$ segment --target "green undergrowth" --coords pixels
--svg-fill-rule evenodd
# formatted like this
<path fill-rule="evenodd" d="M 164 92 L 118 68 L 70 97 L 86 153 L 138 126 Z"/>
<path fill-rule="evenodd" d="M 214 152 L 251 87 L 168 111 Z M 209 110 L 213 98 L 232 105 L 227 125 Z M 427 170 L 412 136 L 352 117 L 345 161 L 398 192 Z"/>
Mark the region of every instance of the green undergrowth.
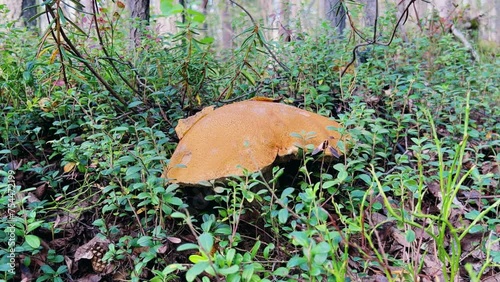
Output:
<path fill-rule="evenodd" d="M 486 52 L 478 63 L 452 35 L 419 35 L 404 41 L 396 38 L 390 46 L 373 45 L 361 51 L 355 65 L 341 78 L 340 73 L 351 59 L 353 46 L 342 40 L 332 41 L 325 25 L 317 33 L 289 43 L 267 41 L 264 32 L 252 25 L 241 31 L 231 58 L 224 58 L 211 47 L 214 39 L 200 32 L 204 18 L 192 11 L 178 34 L 161 36 L 147 28 L 143 41 L 132 51 L 123 47 L 129 43 L 124 31 L 110 24 L 103 44 L 113 59 L 107 59 L 95 33 L 89 33 L 86 41 L 78 31 L 67 26 L 68 34 L 86 56 L 78 58 L 68 50 L 59 61 L 56 44 L 48 39 L 35 49 L 34 44 L 40 38 L 26 30 L 9 25 L 2 26 L 0 45 L 0 104 L 2 108 L 0 127 L 1 206 L 0 241 L 0 279 L 20 278 L 8 271 L 12 247 L 17 271 L 22 265 L 40 281 L 60 281 L 79 278 L 92 272 L 87 259 L 78 260 L 79 269 L 69 269 L 64 258 L 75 259 L 75 250 L 95 237 L 107 241 L 102 261 L 115 270 L 101 275 L 112 279 L 174 281 L 182 277 L 189 281 L 216 279 L 230 281 L 351 281 L 383 275 L 388 281 L 417 281 L 431 272 L 449 282 L 458 277 L 477 282 L 500 268 L 498 224 L 500 167 L 500 111 L 499 102 L 500 60 Z M 273 167 L 269 178 L 258 172 L 205 187 L 210 208 L 199 211 L 190 206 L 190 190 L 166 182 L 161 176 L 178 141 L 174 130 L 177 120 L 196 113 L 204 106 L 246 99 L 255 96 L 280 97 L 284 102 L 338 119 L 350 138 L 341 157 L 331 162 L 311 153 L 312 147 L 302 151 L 292 181 L 281 181 L 290 174 L 286 166 Z M 108 89 L 82 62 L 86 61 L 112 88 Z M 481 251 L 480 266 L 471 250 Z M 282 66 L 266 54 L 271 49 Z"/>

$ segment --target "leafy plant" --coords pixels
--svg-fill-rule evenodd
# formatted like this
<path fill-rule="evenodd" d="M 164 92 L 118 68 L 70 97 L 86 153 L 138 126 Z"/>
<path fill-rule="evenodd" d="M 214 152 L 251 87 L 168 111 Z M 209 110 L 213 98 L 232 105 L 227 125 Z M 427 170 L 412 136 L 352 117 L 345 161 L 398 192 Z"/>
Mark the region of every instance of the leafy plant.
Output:
<path fill-rule="evenodd" d="M 92 13 L 92 28 L 85 29 L 54 1 L 41 4 L 54 16 L 36 50 L 32 44 L 38 39 L 32 32 L 8 22 L 0 25 L 0 103 L 3 107 L 0 120 L 0 208 L 3 212 L 0 230 L 0 270 L 9 272 L 11 259 L 7 247 L 14 245 L 15 257 L 41 281 L 77 279 L 88 273 L 70 272 L 62 256 L 74 257 L 70 252 L 96 236 L 110 240 L 103 261 L 127 273 L 125 278 L 102 273 L 108 279 L 174 281 L 183 277 L 190 281 L 216 279 L 235 281 L 356 280 L 381 276 L 390 281 L 415 280 L 440 272 L 448 280 L 459 278 L 478 282 L 499 266 L 498 238 L 493 231 L 499 222 L 498 217 L 500 123 L 498 103 L 500 71 L 498 58 L 485 54 L 483 61 L 473 61 L 468 51 L 449 34 L 437 34 L 423 25 L 418 35 L 408 33 L 407 39 L 389 38 L 394 22 L 393 13 L 379 19 L 378 39 L 393 40 L 390 46 L 378 44 L 356 49 L 357 61 L 347 68 L 357 42 L 333 38 L 329 22 L 310 32 L 298 32 L 291 42 L 272 39 L 266 26 L 237 3 L 228 8 L 240 11 L 233 19 L 235 49 L 222 51 L 217 38 L 204 26 L 211 15 L 173 1 L 161 1 L 162 17 L 185 16 L 174 34 L 158 34 L 154 28 L 144 28 L 142 40 L 129 50 L 128 27 L 141 25 L 124 18 L 124 4 L 118 0 Z M 350 136 L 342 156 L 330 163 L 306 150 L 300 153 L 296 169 L 282 165 L 266 173 L 246 173 L 243 177 L 212 183 L 206 189 L 207 210 L 195 211 L 188 200 L 192 189 L 166 182 L 161 176 L 178 141 L 175 132 L 176 122 L 210 104 L 218 104 L 262 95 L 337 119 L 345 126 L 341 133 Z M 350 20 L 360 16 L 363 9 L 346 1 Z M 72 248 L 53 247 L 59 238 L 70 243 Z M 37 269 L 33 256 L 45 259 L 45 266 Z M 6 280 L 18 279 L 20 275 L 7 272 L 1 277 Z M 485 256 L 481 262 L 471 255 L 471 248 Z M 50 249 L 43 252 L 42 241 L 48 242 Z M 74 11 L 79 12 L 82 6 L 75 2 Z"/>

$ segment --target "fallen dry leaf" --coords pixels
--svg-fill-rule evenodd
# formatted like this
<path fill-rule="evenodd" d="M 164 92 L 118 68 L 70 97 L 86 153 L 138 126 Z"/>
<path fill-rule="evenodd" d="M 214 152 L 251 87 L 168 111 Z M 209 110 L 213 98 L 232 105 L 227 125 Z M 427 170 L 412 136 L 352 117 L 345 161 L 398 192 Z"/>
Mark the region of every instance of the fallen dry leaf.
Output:
<path fill-rule="evenodd" d="M 69 162 L 65 164 L 63 168 L 63 170 L 66 174 L 67 173 L 71 171 L 75 168 L 76 164 L 75 162 Z"/>
<path fill-rule="evenodd" d="M 487 277 L 483 277 L 482 282 L 500 282 L 500 272 L 498 272 L 492 275 Z"/>
<path fill-rule="evenodd" d="M 75 281 L 80 282 L 97 282 L 101 281 L 101 275 L 97 274 L 88 274 L 83 277 Z"/>
<path fill-rule="evenodd" d="M 423 272 L 433 279 L 431 280 L 433 281 L 445 281 L 442 272 L 442 264 L 435 256 L 427 255 L 425 256 L 424 257 L 424 265 Z"/>

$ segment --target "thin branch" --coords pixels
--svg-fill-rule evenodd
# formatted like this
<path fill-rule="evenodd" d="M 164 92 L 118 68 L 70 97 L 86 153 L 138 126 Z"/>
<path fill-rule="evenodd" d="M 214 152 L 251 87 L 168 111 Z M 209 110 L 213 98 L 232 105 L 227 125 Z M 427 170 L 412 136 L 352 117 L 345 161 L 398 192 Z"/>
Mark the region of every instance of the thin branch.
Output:
<path fill-rule="evenodd" d="M 64 31 L 64 30 L 60 29 L 60 34 L 70 49 L 75 55 L 76 57 L 80 58 L 80 60 L 94 76 L 98 79 L 114 98 L 115 98 L 124 106 L 128 105 L 126 101 L 116 92 L 114 90 L 106 81 L 92 66 L 88 61 L 84 59 L 82 55 L 67 36 Z M 50 14 L 55 19 L 55 14 L 51 6 L 46 6 L 46 12 Z M 138 111 L 135 109 L 131 109 L 135 112 Z"/>
<path fill-rule="evenodd" d="M 66 67 L 64 63 L 64 57 L 62 52 L 60 36 L 60 31 L 62 28 L 61 24 L 60 13 L 56 13 L 57 19 L 55 19 L 56 26 L 57 36 L 54 34 L 53 29 L 51 29 L 51 33 L 57 45 L 58 50 L 60 59 L 61 61 L 61 70 L 63 78 L 66 88 L 69 88 L 67 75 L 66 72 Z M 57 8 L 59 11 L 60 7 L 60 2 L 57 2 Z"/>
<path fill-rule="evenodd" d="M 405 8 L 398 20 L 392 31 L 389 41 L 385 43 L 381 43 L 377 41 L 376 31 L 377 29 L 378 7 L 378 0 L 377 0 L 376 7 L 376 17 L 375 21 L 373 41 L 368 41 L 364 43 L 359 44 L 354 47 L 352 53 L 353 54 L 352 59 L 349 63 L 344 69 L 341 74 L 342 78 L 351 65 L 355 62 L 357 50 L 362 47 L 375 44 L 383 46 L 388 46 L 391 44 L 400 25 L 405 23 L 409 16 L 409 8 L 413 5 L 416 0 L 411 0 Z"/>
<path fill-rule="evenodd" d="M 290 70 L 287 66 L 282 63 L 271 50 L 266 42 L 265 42 L 261 40 L 262 43 L 265 48 L 273 59 L 275 61 L 286 71 L 289 72 Z M 229 0 L 231 3 L 237 6 L 245 12 L 248 16 L 255 27 L 257 28 L 259 27 L 250 13 L 241 5 L 232 0 Z"/>
<path fill-rule="evenodd" d="M 102 37 L 100 33 L 100 30 L 97 18 L 97 2 L 98 1 L 94 0 L 92 2 L 93 18 L 98 39 L 99 44 L 101 47 L 107 58 L 111 58 L 104 44 Z M 140 95 L 139 91 L 133 87 L 129 80 L 126 79 L 118 69 L 116 65 L 115 65 L 113 61 L 108 59 L 108 62 L 115 71 L 126 85 L 134 92 Z"/>

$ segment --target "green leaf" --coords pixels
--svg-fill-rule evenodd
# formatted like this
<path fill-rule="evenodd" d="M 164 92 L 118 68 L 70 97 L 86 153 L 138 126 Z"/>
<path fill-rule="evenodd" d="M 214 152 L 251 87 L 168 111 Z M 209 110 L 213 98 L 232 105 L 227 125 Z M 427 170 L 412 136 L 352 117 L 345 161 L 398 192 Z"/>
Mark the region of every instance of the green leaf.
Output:
<path fill-rule="evenodd" d="M 25 240 L 28 245 L 34 249 L 36 249 L 40 247 L 41 242 L 39 237 L 35 235 L 30 235 L 32 234 L 25 236 Z"/>
<path fill-rule="evenodd" d="M 236 250 L 231 248 L 231 249 L 228 250 L 226 254 L 226 264 L 229 266 L 233 264 L 233 260 L 236 253 Z"/>
<path fill-rule="evenodd" d="M 283 277 L 288 276 L 289 272 L 289 269 L 284 267 L 280 267 L 276 269 L 272 274 L 277 276 L 281 276 Z"/>
<path fill-rule="evenodd" d="M 326 92 L 330 90 L 330 87 L 327 85 L 321 85 L 316 88 L 320 91 L 322 91 Z"/>
<path fill-rule="evenodd" d="M 152 246 L 152 237 L 150 236 L 144 236 L 140 237 L 137 241 L 137 245 L 138 243 L 139 245 L 144 247 L 145 246 Z"/>
<path fill-rule="evenodd" d="M 176 197 L 165 197 L 165 202 L 171 204 L 171 205 L 180 206 L 184 203 L 183 202 L 180 198 Z"/>
<path fill-rule="evenodd" d="M 469 231 L 470 234 L 478 233 L 483 232 L 485 231 L 485 227 L 480 225 L 475 225 L 471 227 Z"/>
<path fill-rule="evenodd" d="M 59 7 L 57 10 L 59 18 L 60 21 L 62 25 L 65 25 L 66 23 L 66 18 L 62 10 L 63 9 Z"/>
<path fill-rule="evenodd" d="M 103 219 L 98 219 L 96 220 L 91 224 L 97 227 L 104 227 L 105 225 L 105 223 Z"/>
<path fill-rule="evenodd" d="M 314 255 L 314 263 L 318 265 L 325 265 L 323 264 L 327 263 L 328 253 L 322 253 Z"/>
<path fill-rule="evenodd" d="M 371 175 L 370 177 L 368 174 L 362 174 L 358 176 L 359 178 L 359 179 L 363 180 L 366 184 L 371 185 L 372 181 Z"/>
<path fill-rule="evenodd" d="M 289 269 L 295 267 L 295 266 L 299 266 L 307 263 L 307 259 L 303 257 L 298 256 L 294 256 L 288 261 L 287 266 Z"/>
<path fill-rule="evenodd" d="M 214 239 L 212 235 L 208 233 L 204 232 L 206 233 L 203 233 L 199 236 L 198 241 L 199 244 L 205 252 L 210 253 L 212 250 L 214 242 Z"/>
<path fill-rule="evenodd" d="M 197 40 L 199 43 L 207 45 L 210 44 L 214 42 L 214 38 L 212 37 L 205 37 L 200 40 Z"/>
<path fill-rule="evenodd" d="M 8 263 L 4 263 L 0 264 L 0 271 L 2 272 L 6 272 L 12 269 L 12 266 Z"/>
<path fill-rule="evenodd" d="M 254 265 L 252 264 L 247 264 L 249 265 L 245 265 L 242 274 L 242 279 L 245 281 L 251 281 L 251 279 L 254 273 L 255 269 Z"/>
<path fill-rule="evenodd" d="M 191 243 L 188 243 L 180 245 L 177 249 L 177 251 L 183 251 L 188 250 L 199 249 L 199 246 L 195 244 Z"/>
<path fill-rule="evenodd" d="M 416 238 L 416 236 L 415 232 L 411 229 L 409 229 L 406 233 L 406 241 L 410 243 L 414 242 Z"/>
<path fill-rule="evenodd" d="M 379 202 L 377 202 L 372 205 L 372 206 L 374 210 L 381 210 L 383 208 L 383 204 Z"/>
<path fill-rule="evenodd" d="M 304 246 L 305 247 L 309 246 L 309 240 L 305 232 L 304 232 L 295 231 L 291 233 L 290 236 L 294 245 Z"/>
<path fill-rule="evenodd" d="M 118 126 L 120 127 L 116 127 L 110 130 L 110 132 L 114 133 L 117 132 L 128 132 L 129 128 L 125 126 Z"/>
<path fill-rule="evenodd" d="M 255 258 L 256 255 L 261 245 L 261 241 L 257 240 L 255 244 L 252 248 L 250 252 L 251 253 L 251 257 L 254 258 Z"/>
<path fill-rule="evenodd" d="M 313 264 L 310 270 L 309 271 L 309 275 L 312 276 L 319 276 L 321 274 L 321 270 L 320 268 L 315 265 L 317 264 Z"/>
<path fill-rule="evenodd" d="M 315 246 L 313 247 L 312 252 L 314 254 L 326 254 L 330 252 L 331 248 L 331 247 L 327 242 L 323 241 L 324 242 L 321 242 Z"/>
<path fill-rule="evenodd" d="M 476 210 L 473 210 L 469 212 L 464 215 L 464 217 L 471 220 L 475 220 L 480 214 L 480 212 Z"/>
<path fill-rule="evenodd" d="M 283 199 L 287 197 L 291 194 L 293 193 L 294 189 L 294 188 L 289 187 L 285 189 L 284 189 L 281 195 L 281 198 L 279 199 Z"/>
<path fill-rule="evenodd" d="M 227 276 L 227 275 L 235 273 L 239 271 L 239 267 L 238 265 L 234 265 L 228 268 L 225 268 L 219 269 L 219 273 L 225 276 Z"/>
<path fill-rule="evenodd" d="M 346 170 L 345 164 L 339 163 L 335 165 L 334 164 L 334 168 L 339 172 L 337 176 L 337 181 L 338 179 L 339 183 L 343 181 L 347 178 L 348 174 Z"/>
<path fill-rule="evenodd" d="M 338 184 L 339 182 L 336 180 L 332 180 L 324 182 L 322 186 L 324 188 L 322 189 L 327 189 L 333 186 Z"/>
<path fill-rule="evenodd" d="M 198 275 L 202 273 L 204 270 L 210 266 L 208 261 L 204 261 L 206 262 L 201 262 L 197 263 L 186 272 L 186 280 L 189 281 L 194 281 Z"/>
<path fill-rule="evenodd" d="M 173 0 L 160 0 L 160 8 L 162 15 L 166 17 L 181 13 L 183 12 L 184 8 L 181 4 L 177 3 L 177 1 Z M 174 3 L 175 1 L 175 5 Z"/>
<path fill-rule="evenodd" d="M 263 253 L 264 258 L 267 259 L 269 258 L 269 255 L 270 251 L 274 250 L 275 247 L 273 243 L 271 243 L 265 247 Z"/>
<path fill-rule="evenodd" d="M 162 274 L 166 275 L 175 271 L 180 270 L 185 270 L 185 266 L 184 266 L 181 264 L 170 264 L 166 266 L 162 272 Z"/>
<path fill-rule="evenodd" d="M 500 251 L 491 251 L 491 257 L 493 258 L 493 262 L 497 264 L 500 264 Z"/>
<path fill-rule="evenodd" d="M 408 179 L 404 181 L 404 185 L 411 191 L 414 193 L 417 192 L 418 188 L 418 182 L 416 180 L 412 179 Z"/>
<path fill-rule="evenodd" d="M 138 172 L 142 170 L 142 167 L 138 166 L 131 166 L 127 169 L 126 173 L 126 177 L 128 177 L 132 176 Z"/>
<path fill-rule="evenodd" d="M 191 21 L 195 22 L 196 23 L 203 23 L 205 20 L 206 16 L 202 13 L 192 9 L 187 9 L 186 12 L 186 14 L 190 16 Z"/>
<path fill-rule="evenodd" d="M 79 33 L 80 31 L 80 35 L 82 35 L 86 36 L 88 34 L 86 33 L 74 22 L 70 20 L 67 21 L 70 23 Z M 76 35 L 76 32 L 75 33 Z"/>
<path fill-rule="evenodd" d="M 353 190 L 350 194 L 351 197 L 356 198 L 361 198 L 359 199 L 363 198 L 366 192 L 367 191 L 357 190 Z"/>
<path fill-rule="evenodd" d="M 34 222 L 33 222 L 29 224 L 28 225 L 26 231 L 26 233 L 29 233 L 34 230 L 41 226 L 44 222 L 45 221 L 36 221 Z"/>
<path fill-rule="evenodd" d="M 285 224 L 287 221 L 289 214 L 288 210 L 286 209 L 281 209 L 280 211 L 279 209 L 278 215 L 278 219 L 281 224 Z"/>
<path fill-rule="evenodd" d="M 241 73 L 247 80 L 252 86 L 255 86 L 255 80 L 250 73 L 243 69 L 242 68 Z"/>
<path fill-rule="evenodd" d="M 189 261 L 193 262 L 191 263 L 196 263 L 208 261 L 208 258 L 205 256 L 203 256 L 194 254 L 189 256 Z"/>
<path fill-rule="evenodd" d="M 174 213 L 170 214 L 170 217 L 174 218 L 185 219 L 186 217 L 186 215 L 180 212 L 172 212 Z"/>
<path fill-rule="evenodd" d="M 63 265 L 59 266 L 56 272 L 59 274 L 62 274 L 67 272 L 68 270 L 66 265 Z"/>
<path fill-rule="evenodd" d="M 54 274 L 55 272 L 56 271 L 52 269 L 49 265 L 45 264 L 40 267 L 43 272 L 43 273 L 48 274 Z"/>
<path fill-rule="evenodd" d="M 133 108 L 139 105 L 143 104 L 143 102 L 141 101 L 135 101 L 133 102 L 132 102 L 128 104 L 128 108 Z"/>

